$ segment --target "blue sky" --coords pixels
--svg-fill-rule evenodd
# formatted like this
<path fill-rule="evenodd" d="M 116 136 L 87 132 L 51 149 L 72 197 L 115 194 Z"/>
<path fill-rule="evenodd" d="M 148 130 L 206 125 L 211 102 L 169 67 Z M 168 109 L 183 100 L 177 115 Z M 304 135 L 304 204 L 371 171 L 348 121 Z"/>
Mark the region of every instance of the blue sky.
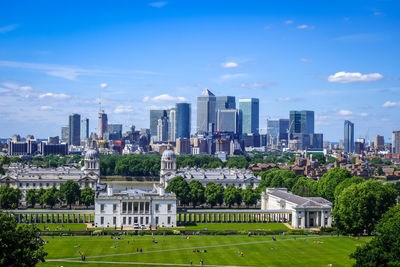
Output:
<path fill-rule="evenodd" d="M 400 2 L 394 1 L 202 1 L 9 1 L 1 3 L 0 14 L 0 137 L 8 137 L 15 133 L 43 138 L 60 134 L 60 126 L 67 124 L 69 114 L 75 112 L 91 119 L 91 131 L 96 131 L 100 97 L 110 123 L 134 124 L 138 128 L 149 127 L 149 109 L 173 106 L 178 100 L 192 103 L 192 131 L 196 124 L 196 98 L 206 86 L 216 95 L 233 95 L 237 97 L 256 97 L 260 99 L 260 127 L 266 127 L 266 118 L 287 118 L 290 110 L 299 109 L 314 110 L 316 115 L 316 131 L 324 133 L 324 140 L 337 141 L 343 137 L 343 123 L 346 118 L 355 123 L 355 138 L 383 134 L 387 142 L 392 130 L 400 130 L 400 52 Z"/>

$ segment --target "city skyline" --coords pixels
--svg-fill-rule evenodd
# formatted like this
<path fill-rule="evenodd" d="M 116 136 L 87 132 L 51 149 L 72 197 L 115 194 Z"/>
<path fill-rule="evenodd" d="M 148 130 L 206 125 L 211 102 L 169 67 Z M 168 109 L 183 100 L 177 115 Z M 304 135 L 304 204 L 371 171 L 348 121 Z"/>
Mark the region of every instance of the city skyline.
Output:
<path fill-rule="evenodd" d="M 400 6 L 394 2 L 370 1 L 338 2 L 335 8 L 319 6 L 316 0 L 301 4 L 290 0 L 290 5 L 258 2 L 248 3 L 213 2 L 187 3 L 180 1 L 169 1 L 155 8 L 150 2 L 128 3 L 121 5 L 81 5 L 82 11 L 78 12 L 74 1 L 67 3 L 62 13 L 53 9 L 51 5 L 26 2 L 6 3 L 1 11 L 0 36 L 2 51 L 0 55 L 0 138 L 8 138 L 18 132 L 22 137 L 30 133 L 40 138 L 59 135 L 61 126 L 68 124 L 68 115 L 77 113 L 92 120 L 90 132 L 95 132 L 99 102 L 109 117 L 108 122 L 145 128 L 149 127 L 149 110 L 173 107 L 177 102 L 191 103 L 192 134 L 195 130 L 197 113 L 196 98 L 206 86 L 217 96 L 234 96 L 238 98 L 258 98 L 260 102 L 260 128 L 266 128 L 268 118 L 288 118 L 290 110 L 313 110 L 315 114 L 315 132 L 324 133 L 324 140 L 336 142 L 343 138 L 343 122 L 350 119 L 355 125 L 354 138 L 369 136 L 370 141 L 377 134 L 385 136 L 385 142 L 390 142 L 392 131 L 400 129 L 400 118 L 396 115 L 400 108 L 398 63 L 400 58 L 396 47 L 400 37 L 398 13 Z M 79 23 L 71 21 L 73 15 Z M 106 14 L 99 17 L 91 14 Z"/>

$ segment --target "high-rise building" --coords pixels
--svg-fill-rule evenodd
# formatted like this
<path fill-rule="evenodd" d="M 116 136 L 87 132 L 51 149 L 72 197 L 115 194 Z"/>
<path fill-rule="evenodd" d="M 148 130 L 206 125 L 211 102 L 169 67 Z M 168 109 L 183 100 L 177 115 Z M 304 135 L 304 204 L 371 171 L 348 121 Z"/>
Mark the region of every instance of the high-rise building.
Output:
<path fill-rule="evenodd" d="M 209 132 L 209 129 L 215 129 L 216 119 L 216 97 L 209 89 L 205 88 L 201 95 L 197 97 L 197 133 L 205 133 Z"/>
<path fill-rule="evenodd" d="M 87 118 L 82 118 L 81 123 L 81 139 L 88 139 L 89 137 L 89 119 Z"/>
<path fill-rule="evenodd" d="M 121 124 L 108 124 L 109 140 L 121 140 L 122 138 L 122 131 L 123 125 Z"/>
<path fill-rule="evenodd" d="M 339 142 L 339 149 L 344 149 L 343 139 L 340 139 Z"/>
<path fill-rule="evenodd" d="M 175 108 L 173 108 L 167 111 L 168 121 L 168 140 L 173 141 L 177 140 L 176 139 L 176 133 L 177 135 L 176 128 L 176 117 L 177 113 Z"/>
<path fill-rule="evenodd" d="M 176 112 L 176 138 L 190 138 L 191 126 L 191 105 L 188 103 L 177 103 L 175 108 Z"/>
<path fill-rule="evenodd" d="M 234 109 L 221 109 L 217 111 L 217 127 L 216 131 L 222 133 L 238 134 L 238 126 L 239 125 L 238 120 L 239 119 L 238 114 L 238 110 Z"/>
<path fill-rule="evenodd" d="M 314 111 L 308 111 L 302 110 L 304 111 L 290 111 L 289 133 L 291 134 L 296 133 L 309 134 L 313 134 L 314 132 Z"/>
<path fill-rule="evenodd" d="M 239 122 L 241 133 L 242 134 L 258 134 L 259 130 L 259 99 L 255 98 L 240 98 L 239 101 Z"/>
<path fill-rule="evenodd" d="M 108 120 L 107 115 L 103 110 L 98 113 L 98 136 L 100 140 L 107 140 L 108 138 Z"/>
<path fill-rule="evenodd" d="M 274 145 L 278 145 L 279 141 L 285 140 L 288 140 L 289 119 L 268 119 L 267 122 L 267 136 L 268 144 Z"/>
<path fill-rule="evenodd" d="M 234 96 L 217 96 L 216 99 L 216 113 L 218 110 L 231 109 L 236 109 L 236 105 L 235 98 Z"/>
<path fill-rule="evenodd" d="M 162 117 L 164 116 L 164 111 L 166 110 L 150 110 L 150 131 L 151 139 L 153 140 L 157 140 L 157 132 L 158 120 Z"/>
<path fill-rule="evenodd" d="M 179 154 L 190 154 L 191 150 L 190 143 L 190 138 L 176 138 L 176 152 Z"/>
<path fill-rule="evenodd" d="M 68 153 L 68 145 L 67 143 L 63 143 L 59 144 L 50 143 L 47 141 L 42 141 L 40 144 L 40 151 L 42 156 L 45 156 L 50 154 L 67 155 Z"/>
<path fill-rule="evenodd" d="M 161 142 L 165 142 L 168 141 L 169 138 L 168 129 L 169 122 L 168 121 L 167 113 L 168 112 L 164 111 L 164 115 L 159 120 L 158 118 L 157 133 L 157 141 Z"/>
<path fill-rule="evenodd" d="M 347 153 L 353 153 L 354 151 L 354 123 L 351 122 L 347 120 L 345 120 L 344 125 L 344 152 Z"/>
<path fill-rule="evenodd" d="M 78 114 L 71 114 L 69 117 L 69 142 L 67 142 L 71 145 L 78 146 L 80 145 L 80 138 L 81 130 L 80 132 L 81 120 L 81 116 Z"/>
<path fill-rule="evenodd" d="M 376 135 L 374 138 L 374 145 L 375 149 L 379 151 L 384 149 L 384 136 Z"/>
<path fill-rule="evenodd" d="M 68 143 L 69 141 L 69 126 L 62 126 L 61 129 L 61 142 Z"/>
<path fill-rule="evenodd" d="M 392 134 L 392 153 L 400 153 L 400 131 L 393 131 Z"/>

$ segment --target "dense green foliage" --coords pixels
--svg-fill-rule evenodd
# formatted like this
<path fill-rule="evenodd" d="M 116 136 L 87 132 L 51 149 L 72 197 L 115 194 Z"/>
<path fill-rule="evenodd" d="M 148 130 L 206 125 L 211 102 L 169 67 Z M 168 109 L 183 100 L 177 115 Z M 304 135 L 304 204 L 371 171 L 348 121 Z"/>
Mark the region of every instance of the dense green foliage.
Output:
<path fill-rule="evenodd" d="M 377 226 L 374 238 L 368 243 L 358 248 L 351 256 L 352 258 L 356 259 L 356 263 L 354 266 L 360 267 L 369 266 L 400 266 L 400 205 L 396 205 L 386 212 Z"/>
<path fill-rule="evenodd" d="M 64 156 L 60 155 L 53 155 L 41 156 L 41 155 L 30 157 L 23 158 L 17 157 L 9 157 L 5 156 L 0 158 L 0 166 L 3 164 L 7 165 L 18 162 L 25 164 L 28 164 L 36 166 L 47 167 L 45 168 L 52 167 L 56 167 L 73 164 L 80 166 L 82 162 L 83 156 L 75 154 L 73 155 L 68 155 Z"/>
<path fill-rule="evenodd" d="M 322 176 L 321 180 L 318 183 L 318 194 L 322 197 L 332 202 L 334 202 L 334 194 L 336 186 L 341 182 L 346 179 L 352 177 L 351 173 L 347 170 L 343 168 L 333 168 Z"/>
<path fill-rule="evenodd" d="M 282 188 L 282 187 L 286 188 L 291 189 L 297 181 L 300 176 L 296 176 L 296 175 L 293 171 L 289 170 L 285 170 L 277 169 L 274 168 L 267 171 L 263 172 L 260 173 L 261 177 L 261 181 L 259 187 L 264 188 L 264 189 L 268 187 L 278 187 Z"/>
<path fill-rule="evenodd" d="M 354 233 L 352 234 L 363 233 L 365 230 L 369 235 L 375 228 L 375 226 L 378 222 L 383 214 L 392 206 L 396 204 L 397 192 L 390 183 L 384 185 L 379 181 L 373 180 L 369 180 L 362 183 L 354 183 L 349 186 L 339 195 L 333 210 L 332 213 L 335 219 L 336 226 L 339 231 L 343 233 Z"/>
<path fill-rule="evenodd" d="M 11 187 L 5 186 L 1 186 L 0 189 L 0 196 L 1 208 L 8 209 L 13 209 L 18 208 L 20 197 L 21 199 L 21 191 L 17 188 L 15 189 Z"/>
<path fill-rule="evenodd" d="M 243 201 L 247 206 L 256 205 L 257 201 L 260 197 L 260 195 L 257 191 L 253 190 L 252 185 L 248 185 L 245 190 L 242 191 L 242 197 Z"/>
<path fill-rule="evenodd" d="M 211 207 L 215 206 L 217 204 L 221 205 L 223 203 L 224 197 L 224 189 L 222 185 L 218 185 L 211 182 L 209 183 L 208 183 L 205 189 L 205 196 L 207 203 L 211 205 Z"/>
<path fill-rule="evenodd" d="M 80 193 L 80 188 L 79 184 L 71 180 L 68 180 L 68 181 L 60 185 L 60 192 L 62 196 L 62 198 L 66 201 L 70 208 L 71 208 L 72 204 L 74 204 L 79 200 L 81 192 Z"/>
<path fill-rule="evenodd" d="M 95 196 L 95 192 L 92 188 L 88 187 L 85 187 L 80 193 L 80 197 L 79 201 L 87 207 L 93 205 L 94 205 Z"/>
<path fill-rule="evenodd" d="M 39 201 L 39 199 L 37 191 L 34 189 L 31 189 L 27 190 L 25 198 L 27 203 L 32 207 L 34 207 Z"/>
<path fill-rule="evenodd" d="M 185 179 L 181 176 L 176 176 L 170 180 L 166 189 L 167 192 L 174 192 L 181 205 L 186 205 L 190 203 L 191 199 L 190 188 L 188 184 Z"/>
<path fill-rule="evenodd" d="M 34 266 L 41 261 L 44 262 L 44 257 L 48 255 L 44 250 L 44 246 L 42 241 L 38 234 L 38 229 L 33 225 L 27 225 L 17 226 L 15 219 L 7 214 L 3 213 L 0 216 L 0 266 Z"/>
<path fill-rule="evenodd" d="M 305 197 L 312 197 L 317 196 L 317 183 L 315 180 L 304 177 L 299 177 L 301 178 L 298 178 L 296 183 L 293 186 L 291 191 L 293 194 Z"/>
<path fill-rule="evenodd" d="M 239 205 L 241 204 L 242 200 L 241 190 L 239 190 L 233 185 L 229 185 L 225 188 L 224 193 L 224 203 L 230 207 L 236 203 L 239 203 Z"/>
<path fill-rule="evenodd" d="M 191 201 L 194 207 L 195 206 L 201 204 L 205 202 L 205 197 L 204 195 L 205 189 L 201 182 L 194 180 L 192 180 L 189 184 Z"/>
<path fill-rule="evenodd" d="M 373 157 L 375 158 L 367 158 L 367 161 L 372 164 L 379 165 L 379 164 L 383 164 L 383 160 L 382 159 L 378 157 Z"/>
<path fill-rule="evenodd" d="M 354 177 L 348 178 L 339 183 L 336 187 L 334 193 L 335 202 L 338 200 L 339 196 L 345 189 L 353 184 L 363 183 L 365 180 L 365 179 L 361 177 L 356 176 Z M 336 203 L 335 204 L 336 206 Z"/>

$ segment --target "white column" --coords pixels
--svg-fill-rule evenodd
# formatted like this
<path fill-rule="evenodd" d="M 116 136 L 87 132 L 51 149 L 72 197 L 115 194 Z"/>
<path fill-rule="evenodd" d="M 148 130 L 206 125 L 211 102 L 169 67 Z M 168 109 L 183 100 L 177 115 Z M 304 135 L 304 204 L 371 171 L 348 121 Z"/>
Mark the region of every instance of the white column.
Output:
<path fill-rule="evenodd" d="M 321 227 L 324 227 L 325 225 L 325 212 L 323 211 L 321 211 Z"/>
<path fill-rule="evenodd" d="M 328 227 L 331 227 L 332 223 L 332 217 L 330 212 L 328 212 Z"/>
<path fill-rule="evenodd" d="M 307 211 L 305 212 L 306 218 L 306 226 L 307 228 L 310 227 L 310 216 L 309 211 Z"/>
<path fill-rule="evenodd" d="M 302 212 L 301 221 L 301 228 L 304 229 L 305 227 L 305 214 L 306 216 L 305 211 Z"/>

